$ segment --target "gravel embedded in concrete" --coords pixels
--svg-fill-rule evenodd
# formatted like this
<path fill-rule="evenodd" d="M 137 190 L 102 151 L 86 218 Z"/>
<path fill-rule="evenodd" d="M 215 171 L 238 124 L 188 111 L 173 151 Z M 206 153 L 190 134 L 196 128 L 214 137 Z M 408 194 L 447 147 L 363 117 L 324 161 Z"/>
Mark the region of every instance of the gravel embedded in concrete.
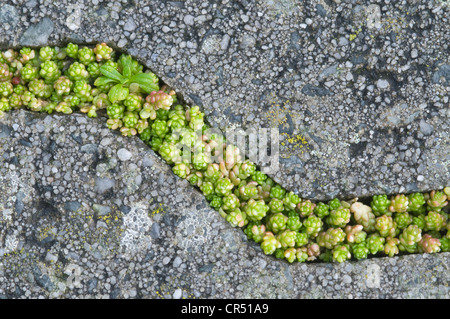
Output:
<path fill-rule="evenodd" d="M 265 255 L 257 244 L 249 243 L 241 230 L 233 228 L 215 211 L 209 207 L 202 194 L 172 173 L 170 167 L 137 138 L 126 138 L 104 126 L 105 118 L 89 119 L 90 127 L 96 132 L 79 139 L 74 137 L 83 135 L 84 127 L 79 126 L 69 135 L 62 129 L 75 125 L 84 114 L 62 115 L 44 115 L 21 110 L 6 114 L 2 120 L 4 137 L 0 138 L 0 183 L 3 191 L 0 195 L 2 236 L 0 274 L 0 297 L 8 298 L 263 298 L 448 298 L 449 253 L 426 255 L 421 254 L 389 258 L 376 258 L 339 264 L 323 263 L 290 264 Z M 125 149 L 136 155 L 124 162 L 118 159 L 119 150 Z M 90 144 L 99 146 L 89 152 L 80 151 Z M 100 142 L 106 138 L 111 139 L 111 143 L 103 147 Z M 135 177 L 141 175 L 143 180 L 137 185 Z M 24 146 L 23 140 L 29 141 L 33 146 Z M 69 172 L 70 178 L 60 178 Z M 13 283 L 7 278 L 18 278 Z"/>
<path fill-rule="evenodd" d="M 23 4 L 8 0 L 0 9 L 1 48 L 54 44 L 107 42 L 125 50 L 144 63 L 190 103 L 201 105 L 210 124 L 217 127 L 276 127 L 282 134 L 280 168 L 272 177 L 304 197 L 319 200 L 337 196 L 345 198 L 385 193 L 425 191 L 450 185 L 450 114 L 449 5 L 444 1 L 312 1 L 308 2 L 282 1 L 236 2 L 84 1 L 82 6 L 78 1 L 63 0 L 58 2 L 28 1 Z M 448 297 L 448 253 L 377 259 L 339 264 L 318 264 L 290 265 L 264 256 L 258 248 L 248 244 L 240 231 L 232 228 L 206 204 L 201 195 L 171 173 L 168 167 L 144 145 L 110 132 L 99 122 L 85 117 L 39 116 L 21 111 L 0 121 L 0 184 L 7 190 L 0 195 L 2 214 L 0 295 L 7 298 L 40 297 L 105 297 L 116 298 L 165 297 L 288 297 L 409 298 Z M 133 154 L 124 163 L 118 155 L 122 148 Z M 14 284 L 7 279 L 17 275 L 19 279 Z"/>

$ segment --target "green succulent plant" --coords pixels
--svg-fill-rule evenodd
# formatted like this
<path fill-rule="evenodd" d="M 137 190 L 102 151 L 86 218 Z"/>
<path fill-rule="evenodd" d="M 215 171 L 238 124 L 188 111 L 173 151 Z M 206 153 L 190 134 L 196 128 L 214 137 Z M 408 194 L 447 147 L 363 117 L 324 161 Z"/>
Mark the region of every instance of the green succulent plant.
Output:
<path fill-rule="evenodd" d="M 73 91 L 75 95 L 75 96 L 79 98 L 82 103 L 85 102 L 90 102 L 93 100 L 92 89 L 91 85 L 85 80 L 78 80 L 74 82 Z"/>
<path fill-rule="evenodd" d="M 58 112 L 66 114 L 70 114 L 73 113 L 73 110 L 70 104 L 66 102 L 63 101 L 63 102 L 58 103 L 56 107 L 55 106 L 55 111 Z"/>
<path fill-rule="evenodd" d="M 272 233 L 268 232 L 266 232 L 263 238 L 261 243 L 261 247 L 264 252 L 266 255 L 270 255 L 274 253 L 277 250 L 275 249 L 281 248 L 281 244 L 275 237 Z"/>
<path fill-rule="evenodd" d="M 220 178 L 215 184 L 215 190 L 216 194 L 220 194 L 218 195 L 225 196 L 230 195 L 234 186 L 230 179 L 228 178 Z"/>
<path fill-rule="evenodd" d="M 167 122 L 163 120 L 158 120 L 158 119 L 154 121 L 151 126 L 152 132 L 152 134 L 159 137 L 164 138 L 169 131 L 169 127 L 167 126 Z"/>
<path fill-rule="evenodd" d="M 101 65 L 100 64 L 95 62 L 92 62 L 87 65 L 86 70 L 88 71 L 90 79 L 91 78 L 97 78 L 101 73 L 100 74 L 100 69 Z"/>
<path fill-rule="evenodd" d="M 301 217 L 303 217 L 304 218 L 312 215 L 314 211 L 316 204 L 312 203 L 311 200 L 306 200 L 299 203 L 296 208 Z"/>
<path fill-rule="evenodd" d="M 231 226 L 241 228 L 248 239 L 260 244 L 265 254 L 271 254 L 290 263 L 320 260 L 326 262 L 344 262 L 353 258 L 357 260 L 364 259 L 370 254 L 392 257 L 400 253 L 433 253 L 450 251 L 450 229 L 448 203 L 450 196 L 450 187 L 425 193 L 418 192 L 410 194 L 376 195 L 366 201 L 332 199 L 325 203 L 301 198 L 293 192 L 285 189 L 257 168 L 256 164 L 245 158 L 239 149 L 217 133 L 212 133 L 199 106 L 188 107 L 182 104 L 173 90 L 166 86 L 160 87 L 158 78 L 130 56 L 126 54 L 119 55 L 104 42 L 92 47 L 70 43 L 64 48 L 46 46 L 39 49 L 23 48 L 18 51 L 10 49 L 0 53 L 0 118 L 6 112 L 23 107 L 37 112 L 70 114 L 74 112 L 82 112 L 93 118 L 104 109 L 107 116 L 106 127 L 119 131 L 124 136 L 137 136 L 154 150 L 171 166 L 174 174 L 200 189 L 208 202 Z"/>
<path fill-rule="evenodd" d="M 326 221 L 330 226 L 335 227 L 345 227 L 350 221 L 351 214 L 350 213 L 350 209 L 346 208 L 345 208 L 341 206 L 337 209 L 330 212 L 328 218 L 327 216 Z"/>
<path fill-rule="evenodd" d="M 392 212 L 402 213 L 407 212 L 409 203 L 409 200 L 407 196 L 403 194 L 397 194 L 396 196 L 391 199 L 391 203 L 389 207 L 389 211 Z"/>
<path fill-rule="evenodd" d="M 34 66 L 31 64 L 27 64 L 20 70 L 22 80 L 28 82 L 34 79 L 36 79 L 39 74 L 38 68 Z M 2 75 L 2 70 L 0 67 L 0 79 L 1 81 L 3 76 L 3 78 L 7 78 L 9 74 L 7 73 L 5 72 L 4 71 Z M 12 73 L 11 72 L 11 76 L 10 79 L 12 77 Z M 7 74 L 5 75 L 4 75 L 5 73 Z"/>
<path fill-rule="evenodd" d="M 352 245 L 352 252 L 354 257 L 358 260 L 367 259 L 367 258 L 369 254 L 369 250 L 365 241 Z"/>
<path fill-rule="evenodd" d="M 69 43 L 66 47 L 66 51 L 67 55 L 73 59 L 76 59 L 78 55 L 78 45 L 73 43 Z"/>
<path fill-rule="evenodd" d="M 3 115 L 3 112 L 6 112 L 11 110 L 11 106 L 8 99 L 4 97 L 2 98 L 0 98 L 0 115 Z"/>
<path fill-rule="evenodd" d="M 150 93 L 159 90 L 158 79 L 153 73 L 142 73 L 136 68 L 133 60 L 130 55 L 121 55 L 120 60 L 122 66 L 121 73 L 115 68 L 109 65 L 105 64 L 100 67 L 100 72 L 103 76 L 97 78 L 94 83 L 97 86 L 113 83 L 115 85 L 108 91 L 108 96 L 111 102 L 115 103 L 126 99 L 130 93 L 130 89 L 135 91 L 139 88 L 146 93 Z"/>
<path fill-rule="evenodd" d="M 222 209 L 226 211 L 230 211 L 234 210 L 240 206 L 240 202 L 238 197 L 235 194 L 231 193 L 223 197 L 223 202 Z"/>
<path fill-rule="evenodd" d="M 441 211 L 444 207 L 448 205 L 447 196 L 444 192 L 438 191 L 431 191 L 429 195 L 426 197 L 428 197 L 427 202 L 427 206 L 428 210 L 435 211 Z"/>
<path fill-rule="evenodd" d="M 367 234 L 363 229 L 363 225 L 347 225 L 344 230 L 346 234 L 346 239 L 347 243 L 351 244 L 364 242 L 366 240 Z"/>
<path fill-rule="evenodd" d="M 275 234 L 276 234 L 285 230 L 287 226 L 288 218 L 288 217 L 281 213 L 278 213 L 270 215 L 266 223 L 269 230 Z"/>
<path fill-rule="evenodd" d="M 378 253 L 379 252 L 384 251 L 384 244 L 386 240 L 385 238 L 381 236 L 377 233 L 373 233 L 368 236 L 366 241 L 367 243 L 367 248 L 369 249 L 370 253 L 374 255 Z"/>
<path fill-rule="evenodd" d="M 151 133 L 151 129 L 148 127 L 147 127 L 139 134 L 139 138 L 143 141 L 147 143 L 150 141 L 152 135 Z"/>
<path fill-rule="evenodd" d="M 336 198 L 333 199 L 328 202 L 329 209 L 332 210 L 338 209 L 338 208 L 342 206 L 340 200 Z"/>
<path fill-rule="evenodd" d="M 53 84 L 53 86 L 56 94 L 60 96 L 67 95 L 69 95 L 73 87 L 73 83 L 69 78 L 65 76 L 60 76 Z"/>
<path fill-rule="evenodd" d="M 107 110 L 107 114 L 110 119 L 121 119 L 124 115 L 125 110 L 125 106 L 121 104 L 114 103 L 109 105 L 108 105 L 106 109 Z"/>
<path fill-rule="evenodd" d="M 245 212 L 244 212 L 238 208 L 229 213 L 226 218 L 227 221 L 234 227 L 239 227 L 241 228 L 247 225 L 248 224 L 248 220 L 246 215 Z"/>
<path fill-rule="evenodd" d="M 13 85 L 9 82 L 0 82 L 0 97 L 8 97 L 14 92 L 13 89 Z"/>
<path fill-rule="evenodd" d="M 250 199 L 257 199 L 259 194 L 259 190 L 256 182 L 250 182 L 242 181 L 235 190 L 235 194 L 242 200 L 244 201 L 248 201 Z"/>
<path fill-rule="evenodd" d="M 394 217 L 394 221 L 398 229 L 402 230 L 412 223 L 413 219 L 413 217 L 407 212 L 404 212 L 400 213 L 395 213 Z"/>
<path fill-rule="evenodd" d="M 307 248 L 306 247 L 296 248 L 296 258 L 298 262 L 305 262 L 307 261 L 309 257 L 307 252 Z"/>
<path fill-rule="evenodd" d="M 264 183 L 267 179 L 267 175 L 260 171 L 256 171 L 251 177 L 252 180 L 258 182 L 256 183 L 261 184 Z"/>
<path fill-rule="evenodd" d="M 435 238 L 428 234 L 424 234 L 421 239 L 418 243 L 418 250 L 419 252 L 428 253 L 436 253 L 440 251 L 441 242 L 439 239 Z"/>
<path fill-rule="evenodd" d="M 256 223 L 257 222 L 250 222 L 244 231 L 247 236 L 250 240 L 252 240 L 257 243 L 261 243 L 263 240 L 266 234 L 266 229 L 265 225 Z"/>
<path fill-rule="evenodd" d="M 270 193 L 270 197 L 272 198 L 276 198 L 282 200 L 283 200 L 284 195 L 285 197 L 286 190 L 285 190 L 279 185 L 275 185 L 275 186 L 271 188 Z"/>
<path fill-rule="evenodd" d="M 36 53 L 35 50 L 28 47 L 22 47 L 19 52 L 21 57 L 20 60 L 23 64 L 25 64 L 36 57 Z"/>
<path fill-rule="evenodd" d="M 49 60 L 42 63 L 41 66 L 39 74 L 44 79 L 46 83 L 51 83 L 58 79 L 61 74 L 61 72 L 58 67 L 58 65 L 53 61 Z"/>
<path fill-rule="evenodd" d="M 104 43 L 97 44 L 93 50 L 97 62 L 106 61 L 112 59 L 113 49 L 103 42 Z"/>
<path fill-rule="evenodd" d="M 340 228 L 330 228 L 325 231 L 318 234 L 317 239 L 317 244 L 322 247 L 324 247 L 328 249 L 332 249 L 338 244 L 344 241 L 346 236 L 345 232 Z"/>
<path fill-rule="evenodd" d="M 67 71 L 67 76 L 73 81 L 83 80 L 87 80 L 89 77 L 89 73 L 86 69 L 85 65 L 76 61 L 70 65 Z"/>
<path fill-rule="evenodd" d="M 398 230 L 397 225 L 392 217 L 387 215 L 383 215 L 381 216 L 376 218 L 375 228 L 379 233 L 382 237 L 395 237 L 396 234 Z M 407 225 L 403 227 L 404 229 Z"/>
<path fill-rule="evenodd" d="M 94 61 L 95 59 L 94 51 L 90 48 L 86 46 L 85 46 L 81 48 L 79 48 L 77 54 L 77 58 L 82 64 L 87 65 Z"/>
<path fill-rule="evenodd" d="M 280 213 L 284 211 L 284 204 L 283 200 L 281 200 L 277 198 L 273 198 L 268 204 L 271 213 Z"/>
<path fill-rule="evenodd" d="M 303 232 L 297 232 L 295 241 L 296 243 L 296 247 L 302 247 L 307 245 L 309 241 L 309 235 Z"/>
<path fill-rule="evenodd" d="M 49 46 L 45 46 L 45 47 L 40 48 L 39 53 L 39 57 L 41 61 L 46 62 L 44 61 L 49 61 L 55 57 L 56 53 L 56 49 Z"/>
<path fill-rule="evenodd" d="M 294 248 L 287 248 L 286 250 L 285 248 L 283 255 L 284 255 L 284 259 L 288 261 L 290 263 L 292 263 L 297 260 L 297 250 Z"/>
<path fill-rule="evenodd" d="M 422 211 L 422 207 L 423 209 L 425 204 L 426 203 L 424 195 L 421 193 L 416 193 L 418 192 L 408 195 L 409 204 L 408 207 L 408 211 L 418 213 Z"/>
<path fill-rule="evenodd" d="M 417 244 L 422 238 L 422 230 L 418 227 L 415 225 L 409 225 L 399 236 L 399 249 L 402 251 L 406 251 L 410 253 L 414 253 L 417 252 Z"/>
<path fill-rule="evenodd" d="M 323 219 L 327 216 L 328 216 L 330 212 L 329 213 L 330 206 L 322 202 L 319 202 L 314 209 L 314 214 L 318 217 L 322 219 Z"/>
<path fill-rule="evenodd" d="M 279 233 L 276 237 L 279 242 L 280 242 L 282 248 L 291 248 L 295 247 L 296 241 L 296 233 L 295 231 L 287 230 L 282 231 L 284 232 Z"/>
<path fill-rule="evenodd" d="M 184 163 L 176 163 L 172 168 L 173 172 L 178 176 L 181 178 L 186 179 L 187 177 L 190 173 L 190 168 L 188 164 Z"/>
<path fill-rule="evenodd" d="M 309 215 L 303 222 L 304 232 L 310 237 L 316 237 L 322 229 L 324 224 L 322 220 L 318 217 L 313 215 Z"/>
<path fill-rule="evenodd" d="M 391 202 L 387 197 L 387 195 L 382 194 L 384 195 L 377 195 L 373 196 L 371 203 L 372 212 L 376 215 L 374 216 L 379 216 L 387 214 L 387 215 L 391 215 L 391 211 L 390 213 L 389 208 Z"/>
<path fill-rule="evenodd" d="M 425 228 L 428 230 L 432 230 L 439 231 L 445 228 L 448 218 L 445 214 L 434 211 L 429 211 L 427 215 L 424 217 L 425 223 Z"/>
<path fill-rule="evenodd" d="M 263 219 L 266 215 L 269 209 L 269 208 L 265 203 L 263 200 L 257 200 L 251 199 L 249 200 L 248 200 L 247 204 L 244 208 L 245 212 L 246 212 L 249 219 L 249 220 L 254 221 L 258 221 Z"/>
<path fill-rule="evenodd" d="M 393 256 L 398 254 L 399 253 L 399 249 L 398 246 L 400 242 L 401 241 L 397 238 L 393 237 L 388 237 L 387 236 L 386 241 L 384 248 L 384 253 L 390 257 L 394 257 Z"/>
<path fill-rule="evenodd" d="M 332 253 L 333 262 L 334 261 L 338 262 L 340 263 L 350 259 L 351 257 L 350 247 L 349 246 L 344 244 L 345 245 L 339 245 L 333 248 Z"/>
<path fill-rule="evenodd" d="M 441 251 L 445 252 L 449 252 L 450 250 L 450 239 L 443 237 L 445 238 L 440 238 L 439 240 L 441 244 L 440 247 Z"/>
<path fill-rule="evenodd" d="M 8 100 L 10 105 L 11 109 L 20 108 L 22 105 L 22 100 L 20 95 L 14 92 L 13 92 L 9 98 Z"/>
<path fill-rule="evenodd" d="M 286 210 L 295 210 L 296 207 L 301 201 L 300 197 L 298 195 L 291 191 L 292 192 L 287 193 L 284 198 L 283 201 Z"/>
<path fill-rule="evenodd" d="M 294 211 L 294 213 L 289 215 L 287 220 L 286 223 L 287 228 L 293 231 L 299 231 L 301 228 L 303 224 L 302 223 L 299 216 Z"/>

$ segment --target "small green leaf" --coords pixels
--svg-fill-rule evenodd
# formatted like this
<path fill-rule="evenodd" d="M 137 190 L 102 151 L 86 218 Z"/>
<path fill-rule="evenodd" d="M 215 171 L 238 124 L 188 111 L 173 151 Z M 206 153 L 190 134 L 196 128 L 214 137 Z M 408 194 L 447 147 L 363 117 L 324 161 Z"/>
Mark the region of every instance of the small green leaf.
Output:
<path fill-rule="evenodd" d="M 117 82 L 116 80 L 106 77 L 102 76 L 104 77 L 99 77 L 95 80 L 94 85 L 97 86 L 103 86 L 110 83 Z"/>
<path fill-rule="evenodd" d="M 125 78 L 128 79 L 131 77 L 132 73 L 131 74 L 132 66 L 132 59 L 130 55 L 122 55 L 120 58 L 120 59 L 122 66 L 122 73 Z"/>
<path fill-rule="evenodd" d="M 130 80 L 131 81 L 129 82 L 136 83 L 147 93 L 151 93 L 150 92 L 159 90 L 158 80 L 154 74 L 150 73 L 138 73 L 133 76 Z"/>
<path fill-rule="evenodd" d="M 142 119 L 146 119 L 150 117 L 151 113 L 151 112 L 145 109 L 142 109 L 139 114 Z"/>
<path fill-rule="evenodd" d="M 92 118 L 93 117 L 97 117 L 96 109 L 94 107 L 88 112 L 87 116 L 88 114 L 88 117 Z"/>
<path fill-rule="evenodd" d="M 136 73 L 130 80 L 130 82 L 143 83 L 153 84 L 157 84 L 158 83 L 158 79 L 156 75 L 152 73 Z"/>
<path fill-rule="evenodd" d="M 157 84 L 153 84 L 149 85 L 139 84 L 139 85 L 143 91 L 144 91 L 148 94 L 154 91 L 158 91 L 159 90 L 159 86 Z"/>
<path fill-rule="evenodd" d="M 132 74 L 134 74 L 141 73 L 143 68 L 143 66 L 139 64 L 139 62 L 135 60 L 132 60 L 132 65 L 131 70 Z"/>
<path fill-rule="evenodd" d="M 119 83 L 119 84 L 114 85 L 110 90 L 108 94 L 109 100 L 113 103 L 114 103 L 118 101 L 125 100 L 129 94 L 129 89 L 125 87 L 121 86 L 123 85 Z"/>
<path fill-rule="evenodd" d="M 135 83 L 130 83 L 129 86 L 130 93 L 134 93 L 137 94 L 141 93 L 140 89 L 139 84 Z"/>
<path fill-rule="evenodd" d="M 127 80 L 116 70 L 116 69 L 111 66 L 107 65 L 104 65 L 100 67 L 100 72 L 105 76 L 116 81 L 117 82 L 123 82 Z"/>

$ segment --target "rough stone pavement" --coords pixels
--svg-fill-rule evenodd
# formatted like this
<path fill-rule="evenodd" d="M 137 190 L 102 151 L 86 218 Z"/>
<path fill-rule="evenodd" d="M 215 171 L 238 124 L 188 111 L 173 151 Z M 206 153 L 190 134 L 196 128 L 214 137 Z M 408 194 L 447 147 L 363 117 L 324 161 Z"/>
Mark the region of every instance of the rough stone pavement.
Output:
<path fill-rule="evenodd" d="M 314 199 L 358 197 L 382 193 L 425 191 L 450 185 L 449 120 L 450 65 L 449 56 L 449 6 L 447 1 L 375 1 L 371 6 L 365 1 L 227 1 L 217 2 L 97 1 L 3 1 L 0 5 L 0 47 L 55 45 L 69 42 L 86 43 L 107 42 L 130 53 L 151 69 L 190 103 L 201 105 L 211 125 L 221 128 L 262 126 L 279 128 L 283 140 L 280 169 L 273 177 L 304 197 Z M 448 298 L 448 254 L 406 256 L 336 264 L 286 264 L 263 255 L 259 249 L 248 244 L 240 231 L 229 227 L 207 204 L 199 193 L 175 177 L 155 155 L 137 141 L 129 141 L 107 130 L 98 122 L 83 117 L 39 116 L 22 111 L 1 121 L 1 161 L 3 222 L 2 227 L 1 294 L 6 297 L 118 297 L 122 298 L 193 297 L 310 297 L 440 297 Z"/>

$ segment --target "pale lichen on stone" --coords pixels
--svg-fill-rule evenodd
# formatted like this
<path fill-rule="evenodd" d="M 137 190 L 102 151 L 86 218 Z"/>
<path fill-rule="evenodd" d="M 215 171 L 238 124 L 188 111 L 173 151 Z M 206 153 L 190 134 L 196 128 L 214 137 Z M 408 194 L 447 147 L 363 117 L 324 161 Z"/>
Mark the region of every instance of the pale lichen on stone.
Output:
<path fill-rule="evenodd" d="M 203 245 L 207 243 L 211 240 L 211 236 L 212 226 L 210 222 L 215 212 L 209 209 L 201 209 L 197 211 L 186 211 L 182 213 L 181 221 L 178 225 L 176 233 L 176 245 L 186 250 L 195 250 L 202 249 Z"/>
<path fill-rule="evenodd" d="M 11 229 L 13 227 L 17 212 L 17 209 L 21 210 L 23 206 L 23 203 L 27 203 L 31 200 L 33 191 L 29 185 L 19 177 L 14 168 L 10 167 L 5 171 L 7 172 L 4 176 L 0 175 L 0 189 L 3 189 L 0 193 L 0 249 L 1 255 L 11 253 L 17 251 L 21 238 L 20 234 L 17 230 Z"/>
<path fill-rule="evenodd" d="M 151 245 L 151 237 L 149 234 L 153 222 L 148 213 L 148 205 L 142 201 L 134 204 L 129 213 L 123 216 L 123 225 L 124 231 L 122 236 L 120 245 L 126 255 L 134 255 L 139 252 L 147 250 Z"/>

